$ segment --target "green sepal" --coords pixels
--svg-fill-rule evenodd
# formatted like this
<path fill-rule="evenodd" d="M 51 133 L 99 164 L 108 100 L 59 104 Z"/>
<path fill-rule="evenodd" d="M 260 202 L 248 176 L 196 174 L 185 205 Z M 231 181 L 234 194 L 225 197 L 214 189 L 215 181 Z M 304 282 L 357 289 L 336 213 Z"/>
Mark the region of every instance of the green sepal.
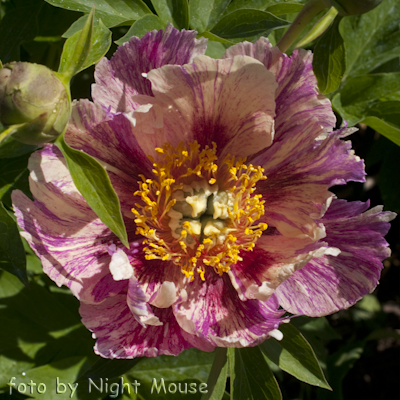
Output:
<path fill-rule="evenodd" d="M 61 151 L 66 159 L 69 171 L 77 188 L 92 209 L 100 219 L 121 241 L 129 249 L 128 238 L 121 211 L 121 207 L 118 197 L 113 188 L 108 174 L 98 161 L 82 151 L 75 150 L 68 146 L 64 139 L 64 135 L 62 135 L 54 142 Z"/>

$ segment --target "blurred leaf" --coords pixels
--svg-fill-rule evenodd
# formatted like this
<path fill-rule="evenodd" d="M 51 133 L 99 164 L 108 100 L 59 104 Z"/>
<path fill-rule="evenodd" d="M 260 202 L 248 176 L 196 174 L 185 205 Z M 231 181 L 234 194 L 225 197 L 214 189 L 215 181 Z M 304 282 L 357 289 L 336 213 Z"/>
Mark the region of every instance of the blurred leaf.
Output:
<path fill-rule="evenodd" d="M 222 43 L 214 41 L 209 40 L 207 44 L 207 49 L 205 53 L 208 56 L 216 59 L 220 59 L 222 57 L 226 50 Z"/>
<path fill-rule="evenodd" d="M 215 25 L 230 2 L 230 0 L 192 0 L 189 2 L 190 12 L 190 27 L 195 30 L 201 33 L 205 31 L 209 30 Z"/>
<path fill-rule="evenodd" d="M 143 358 L 127 359 L 110 359 L 98 358 L 95 363 L 90 366 L 90 368 L 80 373 L 76 380 L 77 381 L 87 381 L 87 379 L 97 380 L 101 378 L 107 377 L 109 379 L 117 378 L 123 375 L 130 370 L 137 364 L 144 359 Z"/>
<path fill-rule="evenodd" d="M 395 143 L 400 144 L 400 137 L 399 133 L 400 127 L 400 73 L 387 73 L 363 75 L 346 80 L 341 92 L 335 95 L 332 102 L 334 107 L 348 124 L 352 126 L 361 121 L 371 126 L 380 133 L 386 136 Z"/>
<path fill-rule="evenodd" d="M 211 33 L 224 38 L 243 38 L 258 35 L 263 35 L 267 36 L 272 30 L 290 25 L 287 21 L 276 17 L 270 13 L 258 10 L 250 9 L 240 9 L 225 16 L 211 29 Z"/>
<path fill-rule="evenodd" d="M 177 382 L 187 379 L 191 380 L 195 379 L 202 382 L 206 382 L 213 362 L 214 354 L 205 352 L 192 348 L 183 352 L 177 356 L 161 356 L 154 358 L 143 358 L 139 364 L 133 367 L 127 375 L 142 382 L 151 383 L 155 378 L 158 382 L 162 378 L 167 381 Z"/>
<path fill-rule="evenodd" d="M 153 14 L 149 14 L 137 20 L 131 27 L 125 35 L 115 42 L 118 46 L 130 40 L 129 39 L 133 36 L 143 37 L 148 31 L 163 29 L 165 28 L 165 24 L 161 20 L 159 17 Z"/>
<path fill-rule="evenodd" d="M 25 156 L 9 159 L 0 159 L 0 200 L 9 207 L 11 207 L 11 194 L 12 190 L 19 189 L 25 193 L 29 193 L 29 181 L 28 183 L 29 172 L 27 166 L 29 156 Z"/>
<path fill-rule="evenodd" d="M 362 122 L 366 124 L 378 132 L 382 134 L 399 146 L 400 146 L 400 101 L 388 101 L 384 102 L 381 102 L 372 107 L 368 111 L 368 116 Z"/>
<path fill-rule="evenodd" d="M 343 400 L 342 389 L 342 381 L 354 364 L 360 357 L 363 352 L 365 344 L 365 341 L 359 341 L 347 344 L 338 351 L 328 357 L 327 367 L 329 379 L 333 390 L 331 393 L 326 391 L 318 393 L 318 400 Z"/>
<path fill-rule="evenodd" d="M 276 4 L 267 6 L 264 10 L 264 11 L 269 12 L 273 14 L 278 16 L 292 13 L 296 13 L 300 11 L 303 7 L 303 5 L 298 3 L 283 3 L 279 4 Z"/>
<path fill-rule="evenodd" d="M 210 40 L 207 43 L 207 47 L 208 49 L 209 42 L 212 41 L 230 45 L 234 44 L 233 42 L 226 39 L 220 37 L 210 32 L 206 31 L 199 35 L 206 38 Z M 224 51 L 226 51 L 225 47 L 224 46 Z"/>
<path fill-rule="evenodd" d="M 143 1 L 139 0 L 120 0 L 116 1 L 102 0 L 96 0 L 95 2 L 92 0 L 44 0 L 54 6 L 76 11 L 80 11 L 88 14 L 95 3 L 97 17 L 101 18 L 105 26 L 112 27 L 128 21 L 136 20 L 147 14 L 151 13 L 151 11 Z"/>
<path fill-rule="evenodd" d="M 383 160 L 379 172 L 379 188 L 381 193 L 382 199 L 386 209 L 391 210 L 400 214 L 400 176 L 399 171 L 400 147 L 384 138 L 379 139 L 386 141 L 385 151 L 383 154 Z"/>
<path fill-rule="evenodd" d="M 235 362 L 236 364 L 235 355 L 236 355 L 235 348 L 229 348 L 227 349 L 228 369 L 228 375 L 230 379 L 230 388 L 229 393 L 230 391 L 231 400 L 235 398 L 235 388 L 234 383 L 236 379 L 236 372 Z"/>
<path fill-rule="evenodd" d="M 37 146 L 24 144 L 20 142 L 9 136 L 0 143 L 0 158 L 11 158 L 18 157 L 27 153 L 31 153 L 33 151 L 37 149 Z"/>
<path fill-rule="evenodd" d="M 79 303 L 70 293 L 58 288 L 59 293 L 52 293 L 42 282 L 42 277 L 46 278 L 46 285 L 53 285 L 49 279 L 42 274 L 37 277 L 32 277 L 28 291 L 17 278 L 5 272 L 0 272 L 0 324 L 2 328 L 0 332 L 0 387 L 6 384 L 12 376 L 20 376 L 21 372 L 55 361 L 74 356 L 87 357 L 96 357 L 93 353 L 93 340 L 89 332 L 81 325 L 78 310 Z M 63 376 L 64 372 L 59 370 L 59 376 Z"/>
<path fill-rule="evenodd" d="M 369 312 L 370 313 L 375 313 L 381 311 L 381 306 L 376 296 L 372 294 L 366 294 L 356 305 L 356 307 Z"/>
<path fill-rule="evenodd" d="M 4 64 L 13 61 L 20 61 L 20 44 L 23 42 L 33 40 L 38 31 L 37 20 L 38 15 L 41 9 L 40 5 L 35 5 L 33 6 L 21 7 L 7 12 L 5 16 L 1 21 L 0 26 L 0 58 Z"/>
<path fill-rule="evenodd" d="M 158 16 L 165 25 L 170 22 L 178 29 L 189 29 L 189 7 L 188 0 L 152 0 L 152 3 L 156 11 Z"/>
<path fill-rule="evenodd" d="M 126 230 L 121 212 L 120 202 L 111 184 L 110 178 L 104 168 L 95 159 L 83 152 L 72 149 L 65 142 L 63 136 L 60 136 L 55 143 L 63 154 L 67 162 L 70 173 L 76 186 L 87 202 L 92 209 L 106 226 L 114 233 L 115 233 L 124 245 L 129 248 Z"/>
<path fill-rule="evenodd" d="M 325 369 L 327 355 L 326 344 L 331 341 L 341 339 L 341 337 L 330 325 L 327 319 L 324 317 L 314 318 L 302 316 L 291 319 L 291 324 L 299 330 L 311 346 L 318 360 L 321 367 Z"/>
<path fill-rule="evenodd" d="M 288 373 L 294 376 L 298 379 L 309 384 L 328 389 L 331 388 L 326 380 L 313 350 L 302 334 L 291 324 L 281 324 L 279 329 L 283 332 L 283 338 L 280 342 L 272 338 L 264 341 L 259 347 L 266 356 L 283 370 Z"/>
<path fill-rule="evenodd" d="M 70 75 L 74 75 L 99 61 L 107 52 L 111 45 L 111 31 L 103 24 L 101 20 L 96 23 L 92 20 L 82 31 L 77 32 L 68 39 L 65 43 L 58 72 L 62 74 Z"/>
<path fill-rule="evenodd" d="M 227 348 L 216 348 L 214 361 L 211 368 L 209 376 L 207 381 L 207 385 L 208 393 L 202 395 L 201 400 L 221 400 L 225 393 L 226 382 L 227 378 L 228 363 L 227 356 Z"/>
<path fill-rule="evenodd" d="M 1 252 L 0 259 L 0 268 L 2 268 L 4 264 L 7 264 L 7 270 L 20 279 L 25 285 L 29 285 L 26 270 L 26 258 L 24 249 L 16 223 L 6 210 L 2 202 L 0 202 L 0 248 Z"/>
<path fill-rule="evenodd" d="M 346 69 L 346 55 L 343 40 L 338 29 L 340 18 L 336 18 L 336 19 L 326 32 L 321 36 L 316 45 L 314 50 L 313 69 L 318 81 L 319 90 L 324 94 L 330 93 L 337 89 L 340 84 Z"/>
<path fill-rule="evenodd" d="M 344 40 L 347 56 L 347 75 L 355 75 L 364 74 L 371 71 L 391 59 L 399 56 L 400 50 L 400 2 L 397 0 L 384 0 L 378 7 L 371 11 L 362 15 L 343 18 L 340 27 L 340 31 Z"/>
<path fill-rule="evenodd" d="M 278 400 L 282 399 L 281 393 L 279 387 L 260 350 L 258 347 L 250 347 L 246 348 L 235 349 L 235 372 L 234 391 L 233 400 L 259 400 L 263 399 L 274 400 Z"/>

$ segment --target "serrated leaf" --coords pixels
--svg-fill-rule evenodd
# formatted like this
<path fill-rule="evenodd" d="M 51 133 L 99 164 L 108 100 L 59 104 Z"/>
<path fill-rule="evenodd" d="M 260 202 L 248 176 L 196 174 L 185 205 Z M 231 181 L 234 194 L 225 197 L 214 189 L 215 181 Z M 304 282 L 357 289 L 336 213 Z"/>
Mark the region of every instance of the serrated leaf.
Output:
<path fill-rule="evenodd" d="M 94 0 L 44 0 L 54 6 L 86 13 L 89 13 L 95 2 L 96 10 L 96 15 L 101 18 L 105 26 L 112 27 L 123 23 L 127 21 L 131 21 L 136 20 L 151 12 L 150 10 L 144 2 L 140 0 L 120 0 L 116 1 L 100 0 L 92 1 Z"/>
<path fill-rule="evenodd" d="M 159 17 L 153 14 L 149 14 L 141 18 L 134 23 L 125 35 L 115 42 L 118 46 L 130 40 L 129 39 L 133 36 L 142 37 L 149 31 L 163 29 L 165 28 L 165 24 L 161 20 Z"/>
<path fill-rule="evenodd" d="M 319 39 L 314 50 L 313 69 L 318 81 L 319 91 L 325 94 L 332 92 L 338 88 L 344 75 L 346 68 L 346 56 L 344 44 L 338 28 L 340 20 L 337 18 L 330 27 Z"/>
<path fill-rule="evenodd" d="M 189 29 L 189 5 L 187 0 L 152 0 L 152 3 L 156 11 L 158 16 L 165 26 L 169 21 L 178 29 Z"/>
<path fill-rule="evenodd" d="M 227 377 L 228 364 L 227 355 L 227 348 L 216 348 L 215 352 L 215 356 L 210 372 L 207 382 L 207 386 L 208 392 L 202 396 L 201 400 L 221 400 L 224 395 Z"/>
<path fill-rule="evenodd" d="M 262 352 L 272 361 L 284 371 L 294 376 L 298 379 L 309 384 L 323 388 L 330 389 L 330 387 L 326 380 L 313 350 L 310 345 L 304 337 L 295 327 L 290 324 L 282 324 L 279 328 L 283 334 L 283 338 L 280 342 L 272 338 L 265 341 L 259 346 Z"/>
<path fill-rule="evenodd" d="M 95 159 L 83 152 L 72 149 L 65 142 L 63 136 L 60 136 L 55 143 L 63 154 L 67 162 L 70 173 L 76 186 L 87 202 L 92 209 L 106 226 L 113 232 L 114 232 L 125 246 L 129 247 L 126 230 L 121 212 L 120 202 L 113 188 L 109 177 L 105 170 Z"/>
<path fill-rule="evenodd" d="M 190 27 L 195 30 L 201 33 L 211 29 L 217 22 L 230 2 L 230 0 L 192 0 L 189 2 L 190 12 Z"/>
<path fill-rule="evenodd" d="M 260 350 L 258 347 L 250 347 L 246 348 L 236 349 L 235 354 L 235 375 L 233 400 L 281 400 L 282 396 L 279 387 Z"/>
<path fill-rule="evenodd" d="M 65 42 L 58 72 L 63 75 L 72 76 L 94 64 L 100 60 L 107 52 L 111 45 L 111 31 L 103 24 L 101 20 L 95 23 L 93 14 L 90 14 L 90 20 L 86 20 L 83 30 L 79 31 L 74 34 Z"/>
<path fill-rule="evenodd" d="M 366 73 L 371 71 L 390 60 L 399 56 L 400 48 L 400 2 L 397 0 L 385 0 L 380 5 L 370 12 L 357 16 L 347 17 L 343 19 L 340 25 L 340 31 L 344 40 L 347 54 L 347 67 L 346 74 L 352 76 Z"/>
<path fill-rule="evenodd" d="M 23 42 L 33 40 L 37 33 L 37 18 L 41 8 L 41 6 L 35 5 L 33 6 L 21 7 L 7 12 L 0 24 L 0 35 L 1 39 L 0 44 L 0 58 L 3 63 L 20 60 L 20 44 Z"/>
<path fill-rule="evenodd" d="M 2 202 L 0 202 L 0 252 L 1 250 L 0 259 L 0 269 L 7 263 L 7 270 L 17 277 L 26 285 L 28 285 L 28 280 L 26 270 L 26 258 L 24 248 L 22 242 L 16 223 L 13 218 L 9 215 Z"/>
<path fill-rule="evenodd" d="M 211 30 L 211 32 L 218 36 L 229 39 L 232 38 L 242 38 L 259 35 L 263 35 L 267 36 L 274 29 L 285 27 L 290 25 L 290 23 L 271 14 L 263 11 L 250 9 L 241 9 L 224 16 Z"/>

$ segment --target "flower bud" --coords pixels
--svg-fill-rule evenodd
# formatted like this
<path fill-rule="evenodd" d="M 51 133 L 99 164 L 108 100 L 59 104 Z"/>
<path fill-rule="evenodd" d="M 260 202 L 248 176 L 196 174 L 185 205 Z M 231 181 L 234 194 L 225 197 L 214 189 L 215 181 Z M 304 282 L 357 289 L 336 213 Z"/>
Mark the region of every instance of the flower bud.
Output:
<path fill-rule="evenodd" d="M 343 16 L 356 15 L 363 14 L 373 9 L 379 5 L 383 0 L 322 0 L 326 3 L 327 7 L 334 6 L 338 11 L 338 15 Z"/>
<path fill-rule="evenodd" d="M 68 121 L 70 114 L 70 100 L 66 89 L 55 73 L 45 66 L 26 62 L 11 62 L 0 69 L 0 122 L 7 126 L 19 125 L 12 137 L 24 143 L 38 145 L 51 141 L 62 133 Z"/>

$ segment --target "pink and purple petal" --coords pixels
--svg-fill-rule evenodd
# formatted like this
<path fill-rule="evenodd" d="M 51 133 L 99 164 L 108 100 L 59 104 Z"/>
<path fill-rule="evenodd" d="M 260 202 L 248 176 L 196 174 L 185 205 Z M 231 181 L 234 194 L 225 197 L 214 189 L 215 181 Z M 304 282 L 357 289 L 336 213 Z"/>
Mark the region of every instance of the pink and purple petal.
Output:
<path fill-rule="evenodd" d="M 354 202 L 348 203 L 344 200 L 334 200 L 321 221 L 325 224 L 327 233 L 325 240 L 330 246 L 340 249 L 341 253 L 335 257 L 327 255 L 311 261 L 304 267 L 297 271 L 278 288 L 275 294 L 281 306 L 286 310 L 294 314 L 303 314 L 311 316 L 319 316 L 326 315 L 351 306 L 365 295 L 373 291 L 377 285 L 382 268 L 382 261 L 390 255 L 387 243 L 383 237 L 389 229 L 389 223 L 396 215 L 391 212 L 383 212 L 380 206 L 367 211 L 369 203 Z"/>
<path fill-rule="evenodd" d="M 80 310 L 83 324 L 92 331 L 96 339 L 95 352 L 105 358 L 132 358 L 144 356 L 153 357 L 160 355 L 177 355 L 187 348 L 196 347 L 204 351 L 212 351 L 214 347 L 199 338 L 195 338 L 181 329 L 176 320 L 171 308 L 160 309 L 153 307 L 154 316 L 158 318 L 162 325 L 148 325 L 144 328 L 134 317 L 126 302 L 126 294 L 121 294 L 111 297 L 96 305 L 81 303 Z"/>
<path fill-rule="evenodd" d="M 196 31 L 178 31 L 169 23 L 165 30 L 147 32 L 142 38 L 134 37 L 119 47 L 110 61 L 104 59 L 97 65 L 95 74 L 96 82 L 92 89 L 92 93 L 94 101 L 113 112 L 130 112 L 138 106 L 132 99 L 132 95 L 139 94 L 152 96 L 151 83 L 142 76 L 153 69 L 169 64 L 183 65 L 192 62 L 195 57 L 205 53 L 207 40 L 203 38 L 196 39 Z"/>
<path fill-rule="evenodd" d="M 134 97 L 143 104 L 150 103 L 158 104 L 163 113 L 165 141 L 176 147 L 181 141 L 192 142 L 196 140 L 202 148 L 216 142 L 218 156 L 223 157 L 228 154 L 244 157 L 262 150 L 273 142 L 275 106 L 274 98 L 276 87 L 275 77 L 259 62 L 249 57 L 239 56 L 233 59 L 215 60 L 205 56 L 199 56 L 190 64 L 182 66 L 169 65 L 151 71 L 146 75 L 152 84 L 152 89 L 155 99 L 143 96 Z"/>
<path fill-rule="evenodd" d="M 231 284 L 228 276 L 224 275 L 220 277 L 210 272 L 203 283 L 199 278 L 186 287 L 187 293 L 181 293 L 181 298 L 174 306 L 174 314 L 180 326 L 189 333 L 208 341 L 211 345 L 221 347 L 244 347 L 257 345 L 270 336 L 269 332 L 274 331 L 282 321 L 283 310 L 278 310 L 278 305 L 273 298 L 266 302 L 254 300 L 241 301 L 236 291 Z"/>
<path fill-rule="evenodd" d="M 123 114 L 114 115 L 105 111 L 98 105 L 92 103 L 87 100 L 81 100 L 73 106 L 71 117 L 66 134 L 66 142 L 72 147 L 76 149 L 81 150 L 102 162 L 108 170 L 119 176 L 132 185 L 132 194 L 136 189 L 140 174 L 149 175 L 152 168 L 152 164 L 140 147 L 134 133 L 134 127 L 131 121 Z"/>
<path fill-rule="evenodd" d="M 44 270 L 59 286 L 64 285 L 68 286 L 77 297 L 86 301 L 95 302 L 102 301 L 107 296 L 117 294 L 126 287 L 127 283 L 114 282 L 108 268 L 111 258 L 107 251 L 108 243 L 116 243 L 121 246 L 118 239 L 97 217 L 84 200 L 76 188 L 67 169 L 65 161 L 60 152 L 54 145 L 48 145 L 43 149 L 32 154 L 29 162 L 31 191 L 35 199 L 34 203 L 20 191 L 13 191 L 12 198 L 18 224 L 24 230 L 22 234 L 41 260 Z M 127 220 L 127 228 L 132 245 L 129 254 L 130 259 L 137 251 L 137 246 L 133 245 L 136 239 L 134 222 Z"/>

